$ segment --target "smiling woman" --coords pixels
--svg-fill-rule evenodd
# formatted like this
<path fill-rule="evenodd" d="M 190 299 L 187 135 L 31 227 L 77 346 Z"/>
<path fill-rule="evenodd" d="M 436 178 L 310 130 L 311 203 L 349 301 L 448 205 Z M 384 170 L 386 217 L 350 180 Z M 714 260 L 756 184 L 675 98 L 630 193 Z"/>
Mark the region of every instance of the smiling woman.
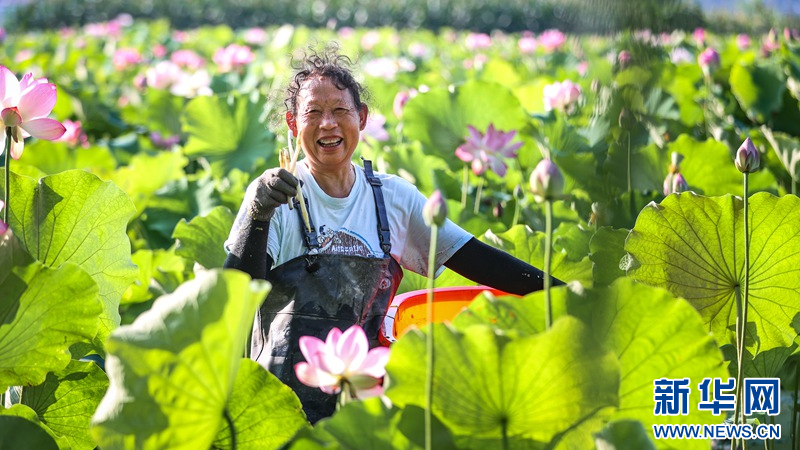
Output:
<path fill-rule="evenodd" d="M 429 267 L 428 258 L 431 236 L 422 214 L 426 199 L 414 186 L 398 176 L 374 173 L 368 160 L 360 167 L 351 162 L 369 115 L 364 89 L 352 76 L 349 58 L 339 54 L 336 47 L 327 47 L 323 52 L 306 55 L 299 60 L 287 91 L 285 121 L 306 156 L 292 171 L 277 167 L 264 172 L 249 187 L 225 247 L 229 253 L 225 266 L 247 271 L 253 278 L 268 279 L 274 286 L 255 319 L 251 356 L 296 391 L 311 423 L 334 413 L 335 397 L 299 383 L 292 366 L 304 360 L 299 342 L 302 335 L 324 339 L 332 328 L 346 329 L 355 324 L 364 328 L 371 347 L 379 346 L 379 328 L 402 277 L 402 267 L 422 275 L 441 272 L 444 265 L 472 280 L 511 293 L 524 294 L 543 288 L 543 272 L 501 251 L 482 243 L 448 219 L 439 229 L 434 267 Z"/>

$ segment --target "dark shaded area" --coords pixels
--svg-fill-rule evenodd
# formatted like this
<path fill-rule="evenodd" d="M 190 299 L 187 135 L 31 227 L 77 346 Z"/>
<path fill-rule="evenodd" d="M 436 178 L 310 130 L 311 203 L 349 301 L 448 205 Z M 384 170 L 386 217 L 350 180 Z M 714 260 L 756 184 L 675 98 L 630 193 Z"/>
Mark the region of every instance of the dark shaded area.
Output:
<path fill-rule="evenodd" d="M 38 0 L 19 7 L 7 16 L 6 26 L 13 30 L 48 29 L 106 21 L 124 13 L 143 19 L 167 18 L 175 28 L 184 29 L 203 25 L 226 24 L 234 28 L 289 24 L 322 27 L 329 26 L 419 28 L 433 29 L 452 28 L 484 32 L 499 29 L 509 32 L 528 30 L 536 32 L 551 28 L 574 33 L 601 33 L 629 29 L 649 28 L 654 31 L 695 28 L 704 25 L 701 9 L 692 2 L 681 0 L 643 0 L 632 2 L 628 0 L 451 0 L 343 0 L 298 2 L 290 0 L 190 0 L 186 1 L 150 0 L 135 2 L 124 0 Z"/>

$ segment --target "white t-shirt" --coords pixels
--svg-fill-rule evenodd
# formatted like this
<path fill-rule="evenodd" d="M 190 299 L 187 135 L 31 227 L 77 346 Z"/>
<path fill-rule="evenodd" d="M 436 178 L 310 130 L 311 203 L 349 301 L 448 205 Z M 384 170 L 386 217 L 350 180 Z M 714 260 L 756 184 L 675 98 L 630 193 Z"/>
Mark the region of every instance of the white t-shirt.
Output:
<path fill-rule="evenodd" d="M 345 254 L 379 258 L 383 257 L 378 234 L 378 221 L 373 193 L 362 168 L 355 164 L 356 182 L 347 198 L 335 198 L 327 195 L 319 186 L 303 160 L 297 163 L 297 176 L 303 183 L 303 194 L 309 202 L 309 214 L 317 231 L 320 253 Z M 428 255 L 430 239 L 430 229 L 425 223 L 421 212 L 427 199 L 411 184 L 398 176 L 374 173 L 381 180 L 391 238 L 391 255 L 405 268 L 424 276 L 428 273 Z M 271 220 L 268 245 L 268 252 L 277 266 L 307 253 L 298 212 L 281 204 Z M 438 232 L 435 274 L 441 273 L 443 264 L 473 236 L 448 219 Z M 248 220 L 244 203 L 239 211 L 228 240 L 225 244 L 226 250 L 235 237 L 242 221 Z"/>

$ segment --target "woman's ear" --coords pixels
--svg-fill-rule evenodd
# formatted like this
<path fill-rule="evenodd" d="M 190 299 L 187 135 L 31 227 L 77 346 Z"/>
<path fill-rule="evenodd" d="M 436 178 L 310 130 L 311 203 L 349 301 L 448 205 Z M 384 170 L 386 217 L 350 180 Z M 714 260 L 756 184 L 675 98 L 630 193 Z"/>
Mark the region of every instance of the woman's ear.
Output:
<path fill-rule="evenodd" d="M 367 121 L 368 113 L 368 109 L 367 105 L 362 103 L 361 107 L 359 111 L 360 125 L 360 130 L 364 131 Z"/>
<path fill-rule="evenodd" d="M 298 134 L 297 129 L 296 119 L 292 113 L 293 112 L 286 112 L 286 122 L 294 137 L 297 137 Z"/>

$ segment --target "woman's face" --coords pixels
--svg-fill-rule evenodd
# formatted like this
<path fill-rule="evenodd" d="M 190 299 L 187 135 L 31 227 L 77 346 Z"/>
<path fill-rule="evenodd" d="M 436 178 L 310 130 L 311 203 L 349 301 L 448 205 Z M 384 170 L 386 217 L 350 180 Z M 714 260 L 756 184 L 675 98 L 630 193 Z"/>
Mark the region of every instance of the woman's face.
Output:
<path fill-rule="evenodd" d="M 297 114 L 295 118 L 290 111 L 286 116 L 287 123 L 294 136 L 298 137 L 312 170 L 333 172 L 349 170 L 351 158 L 359 142 L 360 132 L 365 128 L 368 110 L 365 104 L 358 110 L 349 89 L 340 90 L 327 78 L 314 77 L 305 81 L 298 93 L 297 102 Z"/>

